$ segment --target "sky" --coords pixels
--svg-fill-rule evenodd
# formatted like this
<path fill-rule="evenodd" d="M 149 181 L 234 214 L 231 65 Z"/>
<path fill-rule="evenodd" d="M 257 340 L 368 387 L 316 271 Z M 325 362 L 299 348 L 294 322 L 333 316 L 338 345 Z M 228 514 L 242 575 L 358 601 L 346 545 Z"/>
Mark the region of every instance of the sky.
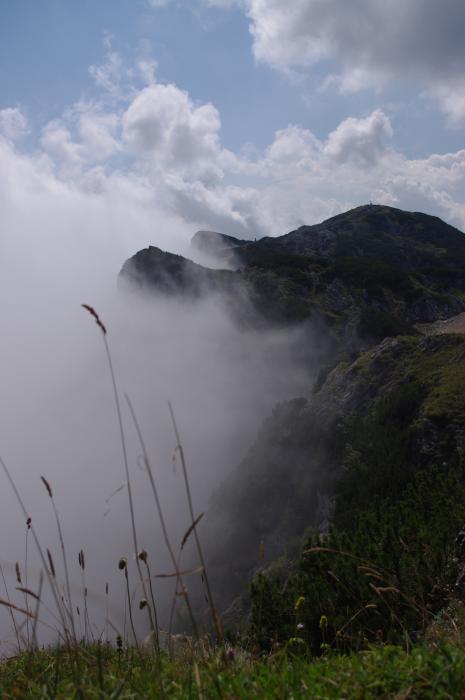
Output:
<path fill-rule="evenodd" d="M 304 223 L 310 224 L 369 201 L 431 213 L 465 229 L 465 78 L 462 30 L 465 25 L 465 5 L 459 0 L 434 3 L 424 0 L 352 0 L 193 0 L 0 0 L 0 196 L 3 206 L 0 218 L 17 217 L 23 201 L 34 200 L 40 217 L 53 210 L 58 217 L 81 217 L 84 238 L 99 227 L 109 230 L 109 240 L 121 258 L 150 242 L 181 253 L 197 228 L 208 228 L 247 237 L 282 234 Z"/>

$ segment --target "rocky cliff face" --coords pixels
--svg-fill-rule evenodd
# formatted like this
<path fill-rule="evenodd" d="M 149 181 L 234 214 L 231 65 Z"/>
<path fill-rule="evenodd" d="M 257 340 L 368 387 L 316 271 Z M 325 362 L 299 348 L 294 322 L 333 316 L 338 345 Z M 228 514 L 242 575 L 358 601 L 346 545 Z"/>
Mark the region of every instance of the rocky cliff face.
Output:
<path fill-rule="evenodd" d="M 282 557 L 293 557 L 305 532 L 326 530 L 329 518 L 348 531 L 357 518 L 350 496 L 352 488 L 357 490 L 357 507 L 369 506 L 374 492 L 379 499 L 388 496 L 392 488 L 398 490 L 411 479 L 416 471 L 436 466 L 445 470 L 457 464 L 465 446 L 465 337 L 454 335 L 389 338 L 351 363 L 341 364 L 331 371 L 313 396 L 281 403 L 265 423 L 252 449 L 213 496 L 205 532 L 222 533 L 220 548 L 217 537 L 209 542 L 209 555 L 216 577 L 215 586 L 222 594 L 221 603 L 226 609 L 234 597 L 242 594 L 255 571 Z M 333 512 L 334 496 L 345 494 Z M 265 558 L 258 557 L 261 548 Z"/>

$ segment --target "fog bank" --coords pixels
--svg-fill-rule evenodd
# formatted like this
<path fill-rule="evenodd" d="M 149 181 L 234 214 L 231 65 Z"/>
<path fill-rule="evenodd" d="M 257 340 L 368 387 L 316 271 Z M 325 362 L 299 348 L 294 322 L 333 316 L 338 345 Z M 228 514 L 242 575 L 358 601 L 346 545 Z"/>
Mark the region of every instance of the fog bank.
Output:
<path fill-rule="evenodd" d="M 190 523 L 179 468 L 173 458 L 175 442 L 166 402 L 172 400 L 188 462 L 197 512 L 207 508 L 209 493 L 238 462 L 253 440 L 259 425 L 276 401 L 304 393 L 310 386 L 313 352 L 308 328 L 284 332 L 238 329 L 226 313 L 220 299 L 208 299 L 195 304 L 121 294 L 117 290 L 116 277 L 125 258 L 147 242 L 147 223 L 138 227 L 130 240 L 126 234 L 132 218 L 122 212 L 119 220 L 68 191 L 40 193 L 35 197 L 33 188 L 21 203 L 7 198 L 3 209 L 0 282 L 3 339 L 0 369 L 0 452 L 21 491 L 42 543 L 52 551 L 60 580 L 63 576 L 52 508 L 39 476 L 43 475 L 50 481 L 61 517 L 70 565 L 74 602 L 82 605 L 77 554 L 84 549 L 91 616 L 102 631 L 104 585 L 109 581 L 114 624 L 121 627 L 124 614 L 124 580 L 116 565 L 120 556 L 128 556 L 132 583 L 135 572 L 126 488 L 123 461 L 111 382 L 100 330 L 80 305 L 85 302 L 96 307 L 106 325 L 120 393 L 128 392 L 134 404 L 149 450 L 173 542 L 177 545 Z M 148 550 L 155 574 L 170 570 L 146 476 L 140 465 L 140 450 L 127 410 L 123 410 L 140 546 Z M 19 560 L 24 578 L 25 520 L 3 475 L 0 516 L 1 556 L 10 592 L 17 605 L 25 602 L 14 590 L 14 563 Z M 165 247 L 171 229 L 176 250 L 187 249 L 190 231 L 178 221 L 165 219 L 160 237 L 155 227 L 151 243 Z M 29 539 L 29 587 L 37 590 L 39 561 Z M 11 623 L 7 609 L 0 610 L 0 638 L 11 639 Z"/>

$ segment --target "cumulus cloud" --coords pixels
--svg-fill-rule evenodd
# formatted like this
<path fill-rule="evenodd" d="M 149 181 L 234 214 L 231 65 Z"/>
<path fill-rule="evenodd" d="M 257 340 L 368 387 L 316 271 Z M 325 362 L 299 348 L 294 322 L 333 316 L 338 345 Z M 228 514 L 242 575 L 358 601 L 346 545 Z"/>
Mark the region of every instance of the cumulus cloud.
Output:
<path fill-rule="evenodd" d="M 222 175 L 216 163 L 220 151 L 219 140 L 220 119 L 217 109 L 211 104 L 194 105 L 186 92 L 171 84 L 155 84 L 140 91 L 122 116 L 122 131 L 123 139 L 130 149 L 139 157 L 169 169 L 176 168 L 188 175 L 201 179 L 216 179 Z"/>
<path fill-rule="evenodd" d="M 277 131 L 273 140 L 261 154 L 250 157 L 223 149 L 220 138 L 221 117 L 213 104 L 195 104 L 189 94 L 174 85 L 155 82 L 139 89 L 134 87 L 122 109 L 102 104 L 76 104 L 63 117 L 46 125 L 42 137 L 42 146 L 52 168 L 61 177 L 89 193 L 105 195 L 117 180 L 129 190 L 145 194 L 142 201 L 163 202 L 164 209 L 187 222 L 191 228 L 210 228 L 248 237 L 279 234 L 305 223 L 312 223 L 354 206 L 372 200 L 407 208 L 416 208 L 445 217 L 460 227 L 465 226 L 464 196 L 465 172 L 463 159 L 459 153 L 410 161 L 392 146 L 393 129 L 388 115 L 379 108 L 366 116 L 345 118 L 325 139 L 319 139 L 306 127 L 293 124 Z M 112 159 L 116 156 L 125 166 L 125 172 L 112 171 Z"/>
<path fill-rule="evenodd" d="M 79 130 L 82 142 L 89 155 L 92 155 L 95 160 L 102 161 L 112 157 L 119 149 L 119 144 L 115 137 L 118 124 L 118 116 L 114 114 L 108 114 L 90 110 L 85 112 L 80 116 L 79 123 Z"/>
<path fill-rule="evenodd" d="M 73 141 L 72 136 L 68 128 L 59 120 L 53 120 L 47 124 L 43 131 L 41 139 L 41 144 L 45 152 L 50 155 L 53 160 L 61 164 L 72 165 L 76 165 L 82 162 L 83 158 L 83 146 Z"/>
<path fill-rule="evenodd" d="M 12 141 L 16 141 L 26 134 L 28 130 L 28 126 L 27 119 L 18 107 L 11 107 L 0 110 L 0 134 Z"/>
<path fill-rule="evenodd" d="M 359 116 L 346 118 L 324 138 L 319 138 L 304 124 L 291 124 L 278 130 L 271 142 L 262 152 L 229 151 L 221 144 L 221 117 L 214 104 L 196 102 L 184 89 L 157 80 L 154 61 L 127 67 L 111 48 L 111 36 L 105 39 L 106 50 L 115 56 L 108 62 L 119 67 L 111 83 L 101 82 L 99 96 L 91 101 L 80 100 L 43 127 L 39 150 L 32 159 L 53 174 L 54 182 L 75 188 L 88 204 L 97 200 L 105 207 L 127 202 L 128 212 L 138 212 L 138 226 L 144 233 L 141 239 L 150 240 L 143 217 L 172 217 L 191 232 L 198 228 L 211 228 L 247 237 L 281 234 L 303 223 L 312 223 L 359 204 L 372 200 L 409 208 L 421 208 L 444 217 L 460 226 L 465 226 L 465 170 L 462 154 L 458 153 L 414 160 L 407 158 L 393 147 L 393 128 L 388 114 L 381 109 Z M 17 107 L 0 113 L 8 116 L 5 122 L 23 124 Z M 179 239 L 170 246 L 168 234 L 163 245 L 179 250 Z M 272 9 L 280 11 L 277 3 Z"/>
<path fill-rule="evenodd" d="M 421 0 L 392 0 L 388 3 L 383 0 L 355 0 L 349 3 L 345 0 L 290 0 L 284 3 L 279 0 L 237 0 L 234 4 L 242 7 L 249 17 L 255 58 L 280 70 L 308 68 L 319 62 L 326 68 L 326 84 L 335 84 L 343 91 L 354 91 L 369 87 L 379 90 L 391 81 L 402 79 L 420 92 L 425 91 L 437 100 L 451 122 L 456 125 L 465 122 L 465 80 L 463 72 L 465 49 L 462 30 L 465 23 L 465 4 L 459 0 L 445 0 L 440 3 Z M 223 0 L 204 0 L 210 5 L 225 6 Z"/>
<path fill-rule="evenodd" d="M 366 118 L 362 119 L 349 118 L 345 120 L 329 135 L 325 148 L 326 152 L 329 156 L 342 163 L 352 160 L 363 165 L 375 165 L 386 151 L 386 141 L 392 138 L 393 132 L 390 120 L 381 110 L 376 110 Z"/>
<path fill-rule="evenodd" d="M 274 141 L 266 148 L 265 161 L 272 165 L 275 165 L 281 168 L 288 167 L 295 171 L 311 167 L 312 162 L 319 157 L 321 150 L 321 144 L 311 131 L 298 125 L 291 125 L 286 128 L 280 130 L 276 133 Z"/>
<path fill-rule="evenodd" d="M 106 98 L 113 98 L 114 100 L 123 99 L 132 89 L 130 81 L 133 73 L 132 69 L 128 68 L 118 51 L 113 49 L 113 36 L 110 32 L 105 32 L 103 42 L 105 49 L 105 61 L 101 64 L 89 66 L 89 73 L 95 82 L 96 86 L 105 93 Z"/>

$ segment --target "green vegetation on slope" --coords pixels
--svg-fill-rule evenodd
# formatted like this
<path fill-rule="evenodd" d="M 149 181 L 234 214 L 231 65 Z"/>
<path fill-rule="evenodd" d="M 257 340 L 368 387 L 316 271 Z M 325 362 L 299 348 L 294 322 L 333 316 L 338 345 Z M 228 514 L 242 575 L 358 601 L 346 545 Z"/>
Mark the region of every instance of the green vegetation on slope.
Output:
<path fill-rule="evenodd" d="M 293 636 L 300 637 L 315 655 L 321 653 L 327 645 L 341 651 L 363 648 L 369 643 L 382 642 L 400 643 L 414 640 L 427 629 L 434 617 L 458 591 L 453 588 L 461 567 L 454 541 L 465 520 L 465 475 L 463 467 L 445 474 L 438 470 L 421 471 L 405 489 L 401 498 L 375 498 L 371 506 L 357 513 L 357 518 L 350 529 L 333 527 L 325 538 L 312 537 L 304 544 L 300 558 L 293 571 L 286 576 L 258 575 L 252 585 L 252 636 L 262 646 L 270 649 L 276 641 L 283 641 Z"/>
<path fill-rule="evenodd" d="M 465 340 L 458 336 L 398 339 L 364 355 L 348 369 L 339 369 L 329 376 L 322 397 L 345 395 L 342 449 L 336 455 L 343 465 L 337 485 L 337 495 L 331 528 L 325 536 L 311 536 L 303 545 L 300 557 L 290 572 L 257 574 L 252 586 L 252 636 L 266 648 L 296 633 L 296 624 L 301 625 L 299 635 L 317 655 L 326 644 L 342 650 L 357 648 L 378 641 L 398 642 L 415 639 L 426 630 L 434 616 L 454 597 L 464 592 L 454 587 L 464 562 L 455 545 L 455 537 L 465 522 L 464 420 L 465 416 Z"/>

